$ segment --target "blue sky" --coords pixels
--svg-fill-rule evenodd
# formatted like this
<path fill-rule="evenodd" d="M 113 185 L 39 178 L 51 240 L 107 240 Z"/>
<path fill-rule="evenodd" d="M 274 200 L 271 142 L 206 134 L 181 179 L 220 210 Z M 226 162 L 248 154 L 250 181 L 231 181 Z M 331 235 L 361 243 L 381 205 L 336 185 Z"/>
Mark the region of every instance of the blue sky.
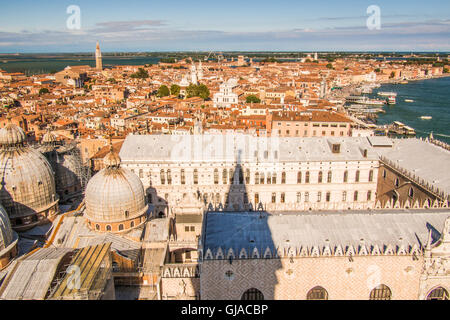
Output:
<path fill-rule="evenodd" d="M 208 1 L 200 0 L 130 0 L 126 1 L 84 0 L 18 0 L 10 1 L 0 0 L 0 52 L 6 53 L 23 52 L 78 52 L 91 51 L 99 39 L 103 51 L 225 50 L 330 51 L 450 51 L 450 1 L 438 0 L 416 1 L 346 0 L 339 1 L 323 0 L 306 1 L 300 0 L 249 0 Z M 365 24 L 368 17 L 366 10 L 371 5 L 378 5 L 381 11 L 381 29 L 369 30 Z M 81 29 L 69 30 L 66 22 L 70 15 L 66 12 L 68 5 L 78 5 L 81 11 Z"/>

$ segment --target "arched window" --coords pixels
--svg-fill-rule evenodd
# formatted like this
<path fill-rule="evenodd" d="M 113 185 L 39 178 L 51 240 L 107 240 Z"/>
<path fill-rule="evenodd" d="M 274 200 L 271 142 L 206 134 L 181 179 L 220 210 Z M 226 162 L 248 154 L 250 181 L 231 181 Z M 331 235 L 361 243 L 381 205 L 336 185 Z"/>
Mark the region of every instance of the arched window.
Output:
<path fill-rule="evenodd" d="M 217 168 L 215 169 L 214 170 L 214 184 L 218 184 L 219 182 L 219 173 Z"/>
<path fill-rule="evenodd" d="M 317 286 L 313 288 L 307 293 L 307 300 L 328 300 L 328 294 L 326 290 L 323 287 Z"/>
<path fill-rule="evenodd" d="M 299 185 L 302 181 L 302 173 L 300 170 L 297 175 L 297 182 Z"/>
<path fill-rule="evenodd" d="M 359 182 L 360 178 L 360 172 L 358 169 L 355 174 L 355 182 Z"/>
<path fill-rule="evenodd" d="M 198 170 L 196 169 L 194 169 L 193 176 L 193 180 L 194 184 L 198 184 Z"/>
<path fill-rule="evenodd" d="M 100 225 L 98 224 L 95 225 L 96 230 L 100 230 Z"/>
<path fill-rule="evenodd" d="M 348 173 L 347 169 L 344 173 L 343 180 L 344 183 L 348 181 Z"/>
<path fill-rule="evenodd" d="M 265 176 L 264 172 L 261 172 L 260 175 L 260 184 L 264 184 L 265 180 Z"/>
<path fill-rule="evenodd" d="M 272 174 L 272 184 L 276 184 L 277 182 L 276 183 L 277 179 L 277 174 L 278 173 L 274 172 Z"/>
<path fill-rule="evenodd" d="M 390 288 L 383 284 L 380 284 L 371 291 L 370 296 L 370 300 L 390 300 L 392 295 L 391 292 Z"/>
<path fill-rule="evenodd" d="M 308 170 L 305 175 L 305 183 L 309 183 L 310 181 L 310 173 Z"/>
<path fill-rule="evenodd" d="M 259 172 L 255 172 L 255 184 L 259 184 Z"/>
<path fill-rule="evenodd" d="M 449 295 L 447 290 L 442 287 L 438 287 L 430 291 L 430 292 L 427 297 L 427 300 L 449 300 Z"/>
<path fill-rule="evenodd" d="M 109 225 L 106 226 L 106 231 L 111 231 L 111 226 Z"/>
<path fill-rule="evenodd" d="M 246 169 L 245 174 L 245 184 L 250 184 L 250 170 L 248 169 Z"/>
<path fill-rule="evenodd" d="M 130 228 L 133 228 L 135 225 L 133 220 L 130 224 Z"/>
<path fill-rule="evenodd" d="M 369 177 L 368 181 L 371 182 L 373 181 L 373 170 L 370 170 L 369 173 Z"/>
<path fill-rule="evenodd" d="M 227 169 L 223 169 L 222 177 L 223 181 L 223 184 L 227 184 L 228 182 L 228 178 L 227 180 L 228 173 Z"/>
<path fill-rule="evenodd" d="M 257 290 L 259 289 L 251 288 L 244 292 L 244 293 L 241 298 L 241 300 L 264 300 L 264 296 L 261 291 Z"/>
<path fill-rule="evenodd" d="M 160 176 L 161 184 L 164 185 L 165 183 L 165 173 L 163 169 L 161 169 L 160 172 Z"/>
<path fill-rule="evenodd" d="M 283 184 L 287 183 L 286 182 L 286 172 L 283 171 L 282 173 L 281 182 Z"/>
<path fill-rule="evenodd" d="M 331 183 L 332 181 L 332 172 L 330 171 L 328 171 L 327 178 L 327 183 Z"/>
<path fill-rule="evenodd" d="M 172 184 L 172 180 L 171 171 L 169 168 L 167 171 L 167 182 L 168 184 Z"/>
<path fill-rule="evenodd" d="M 268 172 L 267 175 L 266 183 L 269 184 L 271 184 L 272 179 L 271 175 L 272 177 L 272 173 L 270 172 Z"/>
<path fill-rule="evenodd" d="M 129 211 L 125 211 L 125 218 L 128 218 L 129 216 Z"/>
<path fill-rule="evenodd" d="M 318 176 L 318 183 L 322 183 L 323 175 L 322 171 L 319 171 Z"/>
<path fill-rule="evenodd" d="M 395 187 L 397 187 L 398 189 L 399 185 L 399 178 L 396 178 L 394 183 Z"/>
<path fill-rule="evenodd" d="M 180 175 L 181 180 L 181 184 L 184 185 L 185 183 L 185 173 L 184 169 L 181 169 L 181 177 Z"/>
<path fill-rule="evenodd" d="M 414 189 L 411 187 L 410 186 L 408 193 L 409 197 L 412 198 L 413 198 L 414 194 Z"/>
<path fill-rule="evenodd" d="M 123 224 L 119 224 L 119 231 L 122 231 L 124 228 Z"/>
<path fill-rule="evenodd" d="M 354 201 L 358 201 L 358 191 L 355 191 L 354 194 Z"/>
<path fill-rule="evenodd" d="M 372 194 L 370 190 L 367 192 L 367 201 L 371 201 L 371 194 Z"/>

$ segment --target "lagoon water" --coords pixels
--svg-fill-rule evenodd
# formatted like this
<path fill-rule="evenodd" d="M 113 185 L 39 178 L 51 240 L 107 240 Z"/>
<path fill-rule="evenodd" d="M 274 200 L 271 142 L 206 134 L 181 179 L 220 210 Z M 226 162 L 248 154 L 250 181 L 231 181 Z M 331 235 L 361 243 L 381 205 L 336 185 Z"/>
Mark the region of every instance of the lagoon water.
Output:
<path fill-rule="evenodd" d="M 43 55 L 31 56 L 4 56 L 0 55 L 0 68 L 8 72 L 22 72 L 27 74 L 44 73 L 49 73 L 55 71 L 60 71 L 69 66 L 84 65 L 95 66 L 95 60 L 94 55 L 90 56 L 81 56 L 77 57 L 73 56 L 49 56 Z M 103 66 L 105 67 L 117 65 L 141 65 L 158 63 L 160 59 L 156 57 L 136 56 L 103 56 Z"/>
<path fill-rule="evenodd" d="M 384 105 L 385 114 L 380 113 L 377 124 L 389 124 L 395 121 L 399 121 L 415 129 L 418 137 L 424 137 L 429 135 L 432 130 L 435 138 L 445 142 L 450 143 L 450 76 L 444 78 L 416 81 L 412 81 L 407 84 L 393 84 L 383 85 L 374 91 L 374 97 L 379 91 L 390 92 L 392 91 L 397 93 L 397 105 Z M 422 120 L 420 116 L 432 116 L 432 120 Z M 405 99 L 410 99 L 415 102 L 405 102 Z"/>

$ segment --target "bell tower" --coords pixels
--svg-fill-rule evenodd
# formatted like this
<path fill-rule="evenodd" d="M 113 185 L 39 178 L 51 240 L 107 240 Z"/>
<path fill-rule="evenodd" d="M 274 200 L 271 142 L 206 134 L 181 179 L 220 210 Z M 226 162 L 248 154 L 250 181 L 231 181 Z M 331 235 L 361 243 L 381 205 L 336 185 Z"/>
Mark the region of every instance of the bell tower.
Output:
<path fill-rule="evenodd" d="M 100 49 L 99 42 L 97 42 L 95 55 L 96 61 L 96 69 L 98 70 L 102 70 L 102 57 Z"/>

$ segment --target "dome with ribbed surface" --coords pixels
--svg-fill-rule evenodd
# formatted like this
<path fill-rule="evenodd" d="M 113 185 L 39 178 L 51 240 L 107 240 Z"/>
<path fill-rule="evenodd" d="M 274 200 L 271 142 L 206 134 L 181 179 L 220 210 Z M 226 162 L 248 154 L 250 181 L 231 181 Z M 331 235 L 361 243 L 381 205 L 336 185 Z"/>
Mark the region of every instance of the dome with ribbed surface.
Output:
<path fill-rule="evenodd" d="M 54 204 L 57 200 L 53 172 L 51 166 L 42 154 L 36 150 L 29 148 L 22 148 L 14 151 L 0 152 L 0 173 L 1 179 L 0 200 L 12 219 L 18 217 L 26 216 L 34 213 L 43 211 Z"/>
<path fill-rule="evenodd" d="M 24 141 L 17 132 L 23 132 L 20 128 L 13 124 L 9 123 L 6 127 L 0 130 L 0 140 L 2 144 L 0 151 L 0 176 L 1 180 L 0 193 L 0 199 L 1 203 L 9 215 L 13 228 L 19 229 L 23 227 L 28 228 L 38 224 L 44 217 L 48 217 L 57 213 L 57 208 L 58 198 L 56 194 L 53 171 L 49 163 L 43 155 L 38 151 L 24 145 Z"/>
<path fill-rule="evenodd" d="M 120 222 L 136 218 L 145 214 L 147 210 L 147 206 L 145 200 L 145 194 L 143 185 L 141 181 L 135 174 L 128 170 L 120 167 L 120 158 L 115 152 L 111 151 L 106 157 L 105 163 L 107 167 L 103 169 L 91 178 L 86 188 L 85 194 L 86 216 L 91 222 L 110 223 Z"/>
<path fill-rule="evenodd" d="M 10 122 L 10 118 L 9 121 L 5 127 L 0 130 L 0 145 L 5 146 L 12 146 L 19 145 L 23 144 L 26 138 L 25 132 L 21 128 L 14 124 Z"/>
<path fill-rule="evenodd" d="M 55 135 L 49 130 L 47 130 L 47 131 L 43 136 L 41 142 L 44 144 L 54 144 L 57 140 Z"/>
<path fill-rule="evenodd" d="M 5 209 L 0 204 L 0 252 L 7 248 L 10 244 L 14 242 L 16 237 L 15 237 L 12 229 L 11 226 L 8 215 Z"/>

